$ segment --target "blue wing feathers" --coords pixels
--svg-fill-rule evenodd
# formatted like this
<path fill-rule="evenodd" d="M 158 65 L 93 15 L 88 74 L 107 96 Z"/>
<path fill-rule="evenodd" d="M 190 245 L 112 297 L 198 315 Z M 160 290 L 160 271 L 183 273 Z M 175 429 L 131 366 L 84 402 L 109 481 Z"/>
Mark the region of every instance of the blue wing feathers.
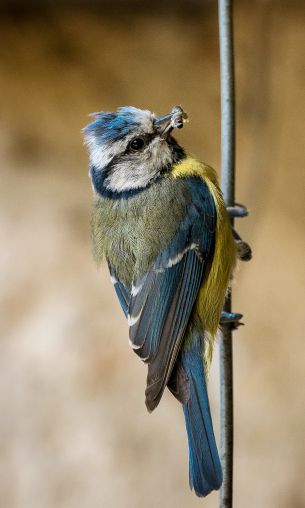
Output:
<path fill-rule="evenodd" d="M 173 269 L 168 270 L 158 277 L 152 289 L 146 288 L 149 293 L 150 298 L 145 300 L 145 305 L 143 306 L 141 319 L 130 330 L 130 336 L 132 341 L 135 345 L 142 344 L 142 348 L 136 350 L 137 354 L 148 362 L 152 361 L 158 350 L 159 339 L 166 320 L 167 318 L 171 302 L 170 296 L 173 289 L 173 283 L 177 284 L 178 279 L 175 272 L 181 267 L 173 267 Z M 162 308 L 159 308 L 160 304 L 160 300 L 164 302 Z M 158 313 L 156 313 L 156 307 L 158 307 Z"/>
<path fill-rule="evenodd" d="M 153 410 L 158 403 L 169 378 L 177 356 L 179 352 L 184 335 L 189 319 L 201 282 L 204 266 L 194 251 L 190 251 L 180 263 L 182 272 L 179 278 L 179 283 L 176 289 L 174 296 L 171 301 L 171 306 L 169 310 L 159 339 L 157 351 L 149 365 L 147 382 L 146 399 L 146 403 L 149 410 Z"/>

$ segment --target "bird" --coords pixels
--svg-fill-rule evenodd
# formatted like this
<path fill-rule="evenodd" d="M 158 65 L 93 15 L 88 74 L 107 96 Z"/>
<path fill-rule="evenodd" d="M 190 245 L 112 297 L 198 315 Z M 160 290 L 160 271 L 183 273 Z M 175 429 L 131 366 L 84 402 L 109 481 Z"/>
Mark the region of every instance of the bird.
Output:
<path fill-rule="evenodd" d="M 237 257 L 237 246 L 215 170 L 186 152 L 173 136 L 173 130 L 182 128 L 188 120 L 188 116 L 181 106 L 176 106 L 166 115 L 158 116 L 150 111 L 124 105 L 113 112 L 99 112 L 91 114 L 92 120 L 83 130 L 89 156 L 89 173 L 94 194 L 91 223 L 94 256 L 98 266 L 105 258 L 117 297 L 128 322 L 130 346 L 147 366 L 145 401 L 148 411 L 152 412 L 158 406 L 166 387 L 182 405 L 187 432 L 189 453 L 189 484 L 197 496 L 203 497 L 220 488 L 223 480 L 222 469 L 214 434 L 207 389 L 207 383 L 214 343 L 221 318 L 224 301 L 232 279 Z"/>

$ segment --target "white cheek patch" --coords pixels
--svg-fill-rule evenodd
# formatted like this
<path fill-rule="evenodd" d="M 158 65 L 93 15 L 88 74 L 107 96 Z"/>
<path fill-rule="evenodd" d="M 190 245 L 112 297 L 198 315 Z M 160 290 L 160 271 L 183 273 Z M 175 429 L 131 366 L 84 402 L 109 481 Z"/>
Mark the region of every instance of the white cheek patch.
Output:
<path fill-rule="evenodd" d="M 143 152 L 129 156 L 126 160 L 122 159 L 120 163 L 116 164 L 111 172 L 105 181 L 106 187 L 113 191 L 122 192 L 128 190 L 146 187 L 152 179 L 156 177 L 164 167 L 169 166 L 172 162 L 172 153 L 166 141 L 162 140 L 160 137 L 156 137 L 150 144 L 147 149 Z"/>
<path fill-rule="evenodd" d="M 112 143 L 111 146 L 105 146 L 105 144 L 99 144 L 97 141 L 95 136 L 91 135 L 90 136 L 86 136 L 85 141 L 89 151 L 89 157 L 91 164 L 95 166 L 95 168 L 103 170 L 109 164 L 114 156 L 120 153 L 125 150 L 126 145 L 126 141 L 117 141 L 116 143 Z"/>
<path fill-rule="evenodd" d="M 141 164 L 134 166 L 130 160 L 123 161 L 115 166 L 108 177 L 106 178 L 105 183 L 107 188 L 113 191 L 121 192 L 127 190 L 134 189 L 142 187 L 146 187 L 149 182 L 151 178 L 147 173 L 145 165 Z"/>
<path fill-rule="evenodd" d="M 172 164 L 172 153 L 170 148 L 167 142 L 163 139 L 158 136 L 154 139 L 150 145 L 151 159 L 148 163 L 151 167 L 156 166 L 159 171 L 166 166 Z"/>

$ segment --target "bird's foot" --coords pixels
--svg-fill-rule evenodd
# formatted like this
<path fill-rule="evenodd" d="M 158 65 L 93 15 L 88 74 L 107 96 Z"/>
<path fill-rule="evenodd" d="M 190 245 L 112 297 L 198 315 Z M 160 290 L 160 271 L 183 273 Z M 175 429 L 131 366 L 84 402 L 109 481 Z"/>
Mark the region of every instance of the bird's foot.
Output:
<path fill-rule="evenodd" d="M 236 241 L 237 249 L 237 256 L 239 260 L 244 261 L 250 261 L 252 258 L 252 252 L 251 248 L 248 243 L 240 239 L 238 239 L 234 241 Z"/>
<path fill-rule="evenodd" d="M 240 236 L 234 228 L 232 227 L 233 236 L 236 243 L 237 249 L 237 257 L 242 261 L 247 261 L 251 260 L 252 256 L 252 252 L 251 248 L 248 243 L 242 240 Z"/>
<path fill-rule="evenodd" d="M 242 314 L 238 313 L 222 311 L 221 314 L 220 321 L 220 325 L 226 325 L 230 326 L 231 329 L 238 329 L 238 327 L 244 324 L 240 322 L 243 316 Z"/>

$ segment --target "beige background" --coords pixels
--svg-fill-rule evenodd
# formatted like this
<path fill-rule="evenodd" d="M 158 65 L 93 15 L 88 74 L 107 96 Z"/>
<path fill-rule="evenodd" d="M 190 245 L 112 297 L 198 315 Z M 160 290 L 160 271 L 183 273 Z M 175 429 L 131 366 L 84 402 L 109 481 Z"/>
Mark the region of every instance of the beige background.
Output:
<path fill-rule="evenodd" d="M 167 394 L 156 412 L 149 416 L 144 405 L 145 368 L 128 348 L 127 327 L 113 293 L 105 266 L 98 274 L 91 257 L 89 231 L 91 191 L 87 173 L 87 157 L 80 132 L 90 112 L 130 104 L 165 113 L 175 104 L 182 104 L 192 120 L 177 136 L 183 145 L 201 159 L 219 168 L 219 87 L 217 14 L 215 2 L 203 3 L 202 8 L 186 2 L 176 6 L 140 8 L 125 1 L 124 6 L 95 10 L 83 7 L 2 12 L 0 56 L 1 245 L 0 432 L 0 506 L 4 508 L 137 508 L 217 506 L 217 493 L 202 501 L 189 491 L 186 438 L 180 406 Z M 305 35 L 303 2 L 239 2 L 235 11 L 237 94 L 237 200 L 248 205 L 252 215 L 238 224 L 238 229 L 253 247 L 254 261 L 239 268 L 234 287 L 234 310 L 244 313 L 246 325 L 234 335 L 235 385 L 235 508 L 300 508 L 305 506 L 304 477 L 304 392 L 303 379 L 304 222 L 304 98 L 305 78 L 304 55 Z M 211 402 L 218 435 L 218 362 L 216 350 L 210 385 Z"/>

